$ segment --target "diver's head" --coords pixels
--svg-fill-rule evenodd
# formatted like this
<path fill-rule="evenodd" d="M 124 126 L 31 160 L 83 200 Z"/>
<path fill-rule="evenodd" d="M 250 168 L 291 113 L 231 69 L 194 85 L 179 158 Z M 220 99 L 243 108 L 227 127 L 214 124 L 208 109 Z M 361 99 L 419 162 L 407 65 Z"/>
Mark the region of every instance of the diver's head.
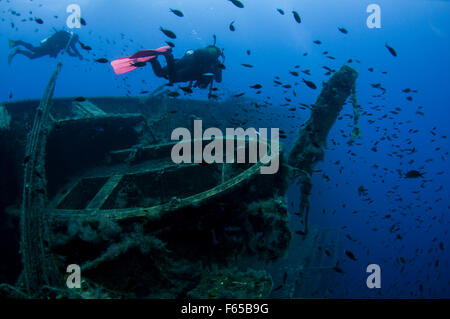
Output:
<path fill-rule="evenodd" d="M 215 58 L 219 58 L 220 57 L 224 58 L 223 51 L 221 49 L 214 45 L 210 45 L 208 46 L 207 47 L 208 53 L 215 57 Z"/>

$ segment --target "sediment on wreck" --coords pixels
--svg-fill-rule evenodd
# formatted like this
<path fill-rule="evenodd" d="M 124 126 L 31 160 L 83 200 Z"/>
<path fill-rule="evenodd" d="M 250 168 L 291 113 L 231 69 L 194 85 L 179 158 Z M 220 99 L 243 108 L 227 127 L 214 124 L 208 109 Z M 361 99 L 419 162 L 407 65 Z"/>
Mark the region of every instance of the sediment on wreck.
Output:
<path fill-rule="evenodd" d="M 307 234 L 308 216 L 310 206 L 309 197 L 312 188 L 311 175 L 316 164 L 324 159 L 324 150 L 329 132 L 333 126 L 349 96 L 355 93 L 355 84 L 358 74 L 356 70 L 344 64 L 344 66 L 332 76 L 328 82 L 324 83 L 323 88 L 314 105 L 310 117 L 301 131 L 289 155 L 288 164 L 294 168 L 294 176 L 300 178 L 301 186 L 301 191 L 299 213 L 303 218 L 303 222 L 305 229 L 304 233 Z"/>

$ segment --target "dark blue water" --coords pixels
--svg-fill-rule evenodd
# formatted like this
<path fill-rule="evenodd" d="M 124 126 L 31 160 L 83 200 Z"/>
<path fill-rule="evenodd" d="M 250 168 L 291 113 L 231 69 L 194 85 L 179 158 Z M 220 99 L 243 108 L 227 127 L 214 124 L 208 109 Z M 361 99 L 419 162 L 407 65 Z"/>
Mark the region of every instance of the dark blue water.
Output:
<path fill-rule="evenodd" d="M 295 103 L 313 104 L 326 77 L 324 66 L 337 69 L 352 58 L 350 65 L 358 69 L 357 96 L 363 112 L 360 121 L 363 136 L 351 146 L 347 144 L 352 128 L 352 119 L 347 115 L 337 122 L 330 134 L 325 161 L 317 167 L 321 172 L 314 175 L 310 223 L 322 227 L 333 228 L 343 231 L 343 245 L 340 266 L 344 272 L 329 283 L 332 297 L 380 297 L 397 298 L 420 297 L 448 298 L 450 277 L 449 264 L 449 214 L 450 208 L 448 184 L 449 130 L 450 70 L 450 1 L 336 1 L 314 0 L 294 1 L 244 0 L 245 8 L 239 9 L 228 0 L 162 1 L 81 1 L 77 1 L 87 25 L 76 31 L 82 42 L 94 48 L 90 53 L 81 50 L 85 60 L 63 57 L 64 66 L 54 96 L 107 96 L 139 95 L 142 90 L 151 91 L 165 82 L 155 76 L 149 67 L 140 69 L 123 76 L 116 76 L 108 64 L 93 63 L 94 59 L 104 57 L 110 60 L 133 54 L 136 50 L 162 47 L 168 39 L 159 30 L 160 25 L 176 33 L 174 56 L 182 56 L 185 51 L 212 44 L 214 33 L 217 37 L 217 45 L 225 50 L 227 68 L 219 85 L 219 99 L 241 92 L 262 101 L 270 97 L 273 104 L 268 110 L 264 125 L 297 132 L 299 125 L 310 116 L 308 110 L 296 110 L 297 119 L 288 119 L 286 107 L 280 106 L 288 96 Z M 25 0 L 0 0 L 0 83 L 0 100 L 35 98 L 40 97 L 57 61 L 47 57 L 32 61 L 22 56 L 16 56 L 11 66 L 7 67 L 8 38 L 25 40 L 37 44 L 56 29 L 65 28 L 66 7 L 75 1 Z M 382 289 L 367 289 L 367 264 L 379 264 L 382 270 Z M 369 29 L 366 24 L 367 5 L 377 3 L 381 9 L 381 28 Z M 272 85 L 275 76 L 292 85 L 296 93 Z M 423 172 L 423 178 L 407 179 L 403 175 L 411 169 Z M 302 77 L 318 84 L 318 90 L 312 90 L 301 82 Z M 259 96 L 248 87 L 258 83 L 264 86 Z M 291 10 L 299 11 L 303 23 L 295 23 Z M 185 14 L 182 19 L 171 13 L 168 8 L 177 8 Z M 370 85 L 379 83 L 387 92 L 380 97 L 374 97 L 382 92 Z M 193 98 L 207 99 L 205 91 L 196 91 Z M 395 58 L 385 47 L 386 42 L 399 54 Z M 20 20 L 38 16 L 44 23 Z M 295 137 L 295 132 L 284 141 L 290 146 Z M 352 260 L 344 254 L 345 250 L 352 252 L 357 260 Z M 367 189 L 366 196 L 358 193 L 360 185 Z M 342 113 L 352 114 L 351 106 L 347 105 Z M 299 78 L 288 73 L 293 69 L 300 72 Z M 233 21 L 237 31 L 231 32 L 228 25 Z M 401 92 L 407 88 L 419 91 L 415 93 Z M 253 64 L 254 68 L 244 68 L 241 63 Z M 346 27 L 348 34 L 340 32 L 338 27 Z M 21 16 L 12 15 L 10 9 L 20 12 Z M 278 14 L 276 8 L 284 9 L 285 15 Z M 307 69 L 311 69 L 311 76 L 301 72 Z"/>

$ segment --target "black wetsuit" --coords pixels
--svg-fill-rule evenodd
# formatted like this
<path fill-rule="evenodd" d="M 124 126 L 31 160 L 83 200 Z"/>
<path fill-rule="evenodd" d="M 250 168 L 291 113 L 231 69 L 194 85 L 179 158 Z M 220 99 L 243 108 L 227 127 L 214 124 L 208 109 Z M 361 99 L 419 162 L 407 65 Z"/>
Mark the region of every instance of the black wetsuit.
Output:
<path fill-rule="evenodd" d="M 13 41 L 13 47 L 22 46 L 28 50 L 24 50 L 20 48 L 15 50 L 14 55 L 21 54 L 26 56 L 31 59 L 38 58 L 47 55 L 54 58 L 62 51 L 67 47 L 67 53 L 71 56 L 77 56 L 82 60 L 82 56 L 76 47 L 76 45 L 79 41 L 77 34 L 72 37 L 70 33 L 66 31 L 57 31 L 56 33 L 41 42 L 40 46 L 34 46 L 31 44 L 21 40 Z M 68 46 L 69 39 L 70 41 Z"/>
<path fill-rule="evenodd" d="M 222 80 L 222 71 L 218 57 L 219 57 L 221 53 L 220 49 L 214 46 L 208 46 L 208 47 L 187 52 L 181 59 L 174 59 L 172 53 L 168 52 L 164 54 L 167 64 L 165 67 L 161 67 L 161 65 L 157 59 L 150 60 L 155 76 L 167 78 L 171 83 L 186 82 L 190 82 L 190 87 L 195 80 L 195 87 L 205 88 L 215 80 L 220 83 Z"/>

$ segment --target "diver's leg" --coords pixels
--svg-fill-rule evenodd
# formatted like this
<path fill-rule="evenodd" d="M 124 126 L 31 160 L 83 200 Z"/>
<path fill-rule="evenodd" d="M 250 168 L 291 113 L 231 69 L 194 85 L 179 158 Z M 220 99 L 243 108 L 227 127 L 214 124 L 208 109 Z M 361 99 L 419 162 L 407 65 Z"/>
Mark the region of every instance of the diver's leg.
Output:
<path fill-rule="evenodd" d="M 155 58 L 156 59 L 151 59 L 150 61 L 153 71 L 157 77 L 166 77 L 167 75 L 163 68 L 162 69 L 161 65 L 157 59 Z"/>
<path fill-rule="evenodd" d="M 170 51 L 163 53 L 163 54 L 166 60 L 167 66 L 167 71 L 169 78 L 171 82 L 175 82 L 175 76 L 176 72 L 175 67 L 175 61 L 173 56 L 171 52 Z"/>
<path fill-rule="evenodd" d="M 27 49 L 34 52 L 38 51 L 38 47 L 36 47 L 29 43 L 21 40 L 15 40 L 17 41 L 13 41 L 12 47 L 15 47 L 21 45 Z"/>
<path fill-rule="evenodd" d="M 14 55 L 19 54 L 21 54 L 29 58 L 30 59 L 35 59 L 43 56 L 47 54 L 43 52 L 30 52 L 25 50 L 19 49 L 17 49 Z"/>

